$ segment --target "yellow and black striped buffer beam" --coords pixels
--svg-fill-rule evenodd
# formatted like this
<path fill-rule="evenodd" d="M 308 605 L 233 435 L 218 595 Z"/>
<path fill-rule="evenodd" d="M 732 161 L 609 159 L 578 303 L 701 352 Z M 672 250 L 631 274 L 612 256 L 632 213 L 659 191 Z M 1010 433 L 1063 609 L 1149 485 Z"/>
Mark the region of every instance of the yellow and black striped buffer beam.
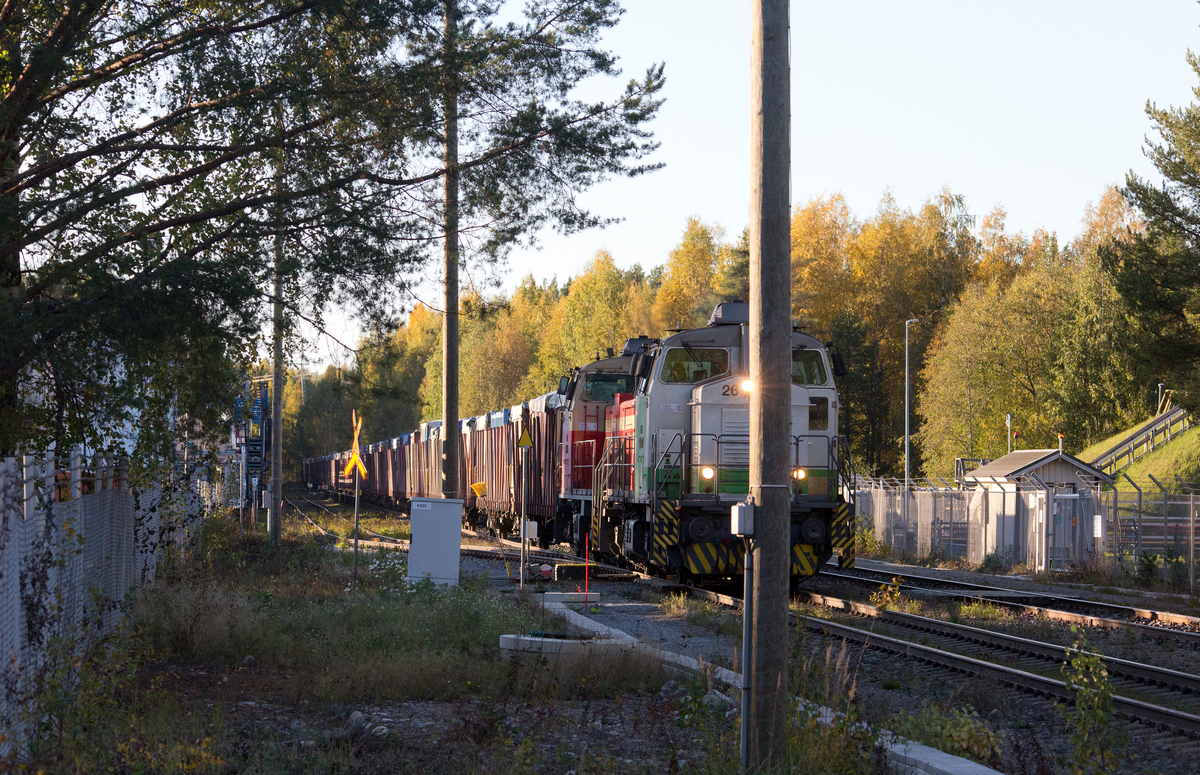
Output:
<path fill-rule="evenodd" d="M 600 544 L 600 531 L 601 511 L 597 511 L 593 510 L 590 523 L 589 532 L 589 538 L 592 551 L 598 551 Z"/>
<path fill-rule="evenodd" d="M 803 576 L 807 577 L 815 575 L 818 565 L 816 553 L 812 545 L 806 544 L 798 544 L 792 546 L 792 555 L 791 574 Z"/>
<path fill-rule="evenodd" d="M 668 549 L 679 544 L 680 528 L 680 522 L 676 502 L 669 500 L 663 500 L 658 503 L 657 510 L 652 528 L 652 561 L 660 567 L 666 567 L 668 562 Z"/>
<path fill-rule="evenodd" d="M 831 534 L 831 541 L 833 548 L 837 551 L 839 559 L 838 564 L 840 568 L 853 568 L 855 559 L 854 511 L 851 504 L 843 502 L 838 505 L 834 518 Z"/>
<path fill-rule="evenodd" d="M 726 575 L 742 573 L 743 547 L 735 543 L 726 544 L 716 543 L 690 543 L 682 546 L 684 562 L 689 572 L 696 575 Z"/>

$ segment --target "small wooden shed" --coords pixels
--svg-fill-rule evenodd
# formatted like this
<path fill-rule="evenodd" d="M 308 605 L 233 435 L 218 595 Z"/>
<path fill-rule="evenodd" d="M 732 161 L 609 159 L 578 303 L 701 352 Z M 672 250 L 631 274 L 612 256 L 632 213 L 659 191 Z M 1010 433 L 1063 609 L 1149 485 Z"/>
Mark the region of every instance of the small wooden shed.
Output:
<path fill-rule="evenodd" d="M 1102 471 L 1058 449 L 1017 450 L 964 474 L 962 484 L 970 492 L 969 517 L 982 545 L 969 553 L 980 557 L 995 552 L 1004 553 L 1010 561 L 1020 561 L 1035 570 L 1059 569 L 1103 555 L 1104 516 L 1096 512 L 1094 492 L 1112 479 Z"/>

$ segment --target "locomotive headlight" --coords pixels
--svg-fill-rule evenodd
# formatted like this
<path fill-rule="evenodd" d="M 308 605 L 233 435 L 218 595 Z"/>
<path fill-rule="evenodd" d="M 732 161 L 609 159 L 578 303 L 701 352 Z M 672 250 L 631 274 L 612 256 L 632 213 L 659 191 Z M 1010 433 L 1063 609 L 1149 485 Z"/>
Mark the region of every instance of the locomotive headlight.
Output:
<path fill-rule="evenodd" d="M 793 469 L 792 475 L 795 480 L 800 481 L 806 479 L 806 473 L 804 469 L 800 468 Z"/>
<path fill-rule="evenodd" d="M 706 466 L 701 469 L 701 475 L 704 479 L 709 480 L 713 479 L 715 475 L 715 471 L 712 467 Z"/>
<path fill-rule="evenodd" d="M 753 385 L 752 381 L 748 380 L 744 380 L 740 386 L 742 391 L 749 392 L 753 389 Z"/>

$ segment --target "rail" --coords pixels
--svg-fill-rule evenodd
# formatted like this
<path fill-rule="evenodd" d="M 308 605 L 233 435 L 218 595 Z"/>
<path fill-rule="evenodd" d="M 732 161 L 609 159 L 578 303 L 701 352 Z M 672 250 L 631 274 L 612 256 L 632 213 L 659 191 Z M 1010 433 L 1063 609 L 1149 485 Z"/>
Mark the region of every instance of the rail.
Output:
<path fill-rule="evenodd" d="M 789 621 L 818 633 L 868 645 L 873 648 L 903 658 L 914 659 L 968 674 L 991 679 L 1020 690 L 1073 702 L 1074 694 L 1063 681 L 996 663 L 937 648 L 910 640 L 891 637 L 833 621 L 789 612 Z M 1113 696 L 1114 710 L 1123 716 L 1171 728 L 1192 737 L 1200 736 L 1200 717 L 1184 711 L 1117 694 Z M 741 608 L 742 601 L 738 598 L 692 587 L 683 587 L 689 594 L 721 604 Z M 1170 682 L 1173 676 L 1151 666 L 1125 662 L 1123 671 L 1136 667 L 1146 670 L 1137 680 L 1155 683 Z M 825 604 L 834 607 L 846 601 L 825 597 Z M 1067 648 L 1060 651 L 1066 657 Z M 1172 685 L 1180 685 L 1176 679 Z"/>
<path fill-rule="evenodd" d="M 852 614 L 874 618 L 892 625 L 967 642 L 974 643 L 1061 664 L 1069 652 L 1060 645 L 928 617 L 880 608 L 869 604 L 823 595 L 817 592 L 803 591 L 800 596 L 811 603 L 841 610 Z M 1083 652 L 1102 661 L 1110 674 L 1122 676 L 1153 685 L 1165 687 L 1184 693 L 1200 695 L 1200 677 L 1181 671 L 1090 652 Z"/>
<path fill-rule="evenodd" d="M 1025 612 L 1035 617 L 1104 629 L 1127 629 L 1156 638 L 1174 640 L 1191 647 L 1200 646 L 1200 631 L 1187 628 L 1197 626 L 1196 617 L 1168 612 L 1066 597 L 1046 593 L 974 584 L 914 574 L 857 567 L 851 572 L 822 569 L 822 577 L 873 586 L 890 578 L 903 577 L 899 587 L 902 591 L 927 591 L 941 588 L 947 596 L 965 600 L 986 599 L 989 604 Z M 1088 610 L 1096 611 L 1109 616 L 1087 613 Z M 1035 600 L 1043 605 L 1020 601 Z M 1064 610 L 1071 608 L 1083 610 Z"/>

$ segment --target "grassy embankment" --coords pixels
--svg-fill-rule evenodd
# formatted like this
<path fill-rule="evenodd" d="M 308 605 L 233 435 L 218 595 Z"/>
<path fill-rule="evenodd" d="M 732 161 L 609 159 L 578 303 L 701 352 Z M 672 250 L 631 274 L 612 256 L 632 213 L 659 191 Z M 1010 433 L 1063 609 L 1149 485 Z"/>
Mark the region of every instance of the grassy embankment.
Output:
<path fill-rule="evenodd" d="M 562 623 L 515 595 L 502 595 L 479 580 L 448 588 L 405 584 L 403 554 L 371 551 L 360 564 L 361 584 L 352 591 L 347 556 L 311 539 L 312 529 L 289 517 L 280 546 L 271 546 L 258 527 L 239 538 L 233 521 L 206 520 L 202 555 L 181 567 L 163 567 L 155 584 L 138 594 L 127 627 L 75 657 L 64 647 L 37 694 L 23 708 L 29 717 L 41 721 L 22 765 L 34 772 L 138 772 L 467 771 L 516 772 L 505 750 L 520 743 L 506 737 L 481 761 L 469 734 L 453 744 L 417 750 L 399 728 L 364 738 L 327 733 L 342 708 L 425 701 L 474 708 L 481 705 L 495 728 L 517 704 L 601 700 L 657 686 L 665 680 L 659 667 L 634 658 L 562 665 L 504 659 L 498 647 L 500 634 L 562 628 Z M 281 726 L 280 716 L 293 720 L 291 728 Z"/>
<path fill-rule="evenodd" d="M 1159 446 L 1137 461 L 1125 467 L 1121 472 L 1139 482 L 1149 482 L 1152 475 L 1171 491 L 1182 492 L 1183 488 L 1178 485 L 1176 476 L 1189 482 L 1200 478 L 1200 434 L 1188 431 Z M 1127 436 L 1152 424 L 1156 418 L 1151 418 L 1139 425 L 1116 434 L 1081 451 L 1076 457 L 1086 462 L 1090 462 Z"/>
<path fill-rule="evenodd" d="M 1193 429 L 1173 438 L 1169 443 L 1163 444 L 1139 460 L 1124 468 L 1121 472 L 1140 482 L 1149 481 L 1149 476 L 1153 476 L 1171 491 L 1183 492 L 1176 479 L 1176 475 L 1188 482 L 1200 479 L 1200 433 Z"/>
<path fill-rule="evenodd" d="M 1157 417 L 1153 416 L 1135 426 L 1122 430 L 1105 439 L 1092 444 L 1080 451 L 1071 453 L 1077 458 L 1089 464 L 1102 454 L 1106 452 L 1123 439 L 1136 432 L 1144 429 L 1153 424 Z"/>

